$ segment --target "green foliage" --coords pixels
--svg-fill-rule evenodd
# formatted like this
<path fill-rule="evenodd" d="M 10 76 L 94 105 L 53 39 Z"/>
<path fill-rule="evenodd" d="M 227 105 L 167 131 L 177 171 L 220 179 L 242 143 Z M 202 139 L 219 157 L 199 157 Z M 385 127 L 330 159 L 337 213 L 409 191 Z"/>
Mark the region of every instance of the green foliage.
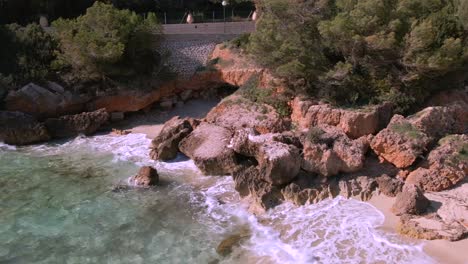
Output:
<path fill-rule="evenodd" d="M 236 49 L 245 50 L 247 47 L 249 42 L 250 34 L 251 33 L 245 33 L 225 43 L 225 47 L 227 47 L 231 49 Z"/>
<path fill-rule="evenodd" d="M 126 10 L 119 10 L 108 4 L 96 2 L 93 6 L 87 9 L 86 14 L 75 19 L 60 19 L 54 22 L 62 53 L 55 65 L 70 66 L 74 74 L 81 80 L 96 80 L 122 76 L 129 76 L 142 73 L 147 74 L 151 73 L 159 61 L 154 53 L 156 41 L 153 34 L 159 32 L 160 28 L 155 15 L 150 13 L 145 19 L 133 12 Z"/>
<path fill-rule="evenodd" d="M 412 139 L 416 139 L 420 138 L 423 134 L 412 125 L 409 123 L 403 122 L 405 123 L 400 123 L 392 124 L 390 127 L 391 130 L 395 132 L 406 136 Z"/>
<path fill-rule="evenodd" d="M 461 69 L 468 61 L 467 35 L 468 23 L 468 1 L 462 0 L 326 0 L 316 1 L 270 0 L 261 2 L 262 17 L 257 25 L 257 31 L 251 35 L 247 50 L 262 64 L 272 68 L 279 76 L 288 79 L 292 85 L 304 83 L 307 89 L 331 102 L 342 105 L 356 105 L 374 103 L 389 100 L 396 104 L 399 111 L 405 111 L 437 88 L 432 80 L 442 78 L 451 72 Z"/>
<path fill-rule="evenodd" d="M 242 96 L 252 102 L 262 104 L 266 104 L 272 106 L 281 117 L 286 117 L 291 114 L 291 110 L 288 104 L 290 99 L 287 94 L 283 93 L 277 93 L 273 89 L 265 87 L 263 88 L 258 88 L 259 80 L 258 76 L 254 76 L 249 78 L 245 84 L 239 88 L 239 91 Z"/>
<path fill-rule="evenodd" d="M 51 75 L 50 65 L 55 58 L 57 44 L 53 37 L 47 33 L 37 24 L 30 24 L 24 27 L 14 24 L 0 26 L 0 57 L 0 83 L 3 83 L 3 86 L 20 86 L 31 81 L 42 81 Z"/>

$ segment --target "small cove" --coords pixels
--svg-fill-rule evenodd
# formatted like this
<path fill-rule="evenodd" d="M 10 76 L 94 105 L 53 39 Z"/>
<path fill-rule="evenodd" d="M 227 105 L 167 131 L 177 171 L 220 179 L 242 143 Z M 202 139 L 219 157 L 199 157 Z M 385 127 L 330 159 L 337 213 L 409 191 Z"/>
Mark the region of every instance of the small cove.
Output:
<path fill-rule="evenodd" d="M 147 157 L 150 140 L 142 134 L 131 134 L 126 136 L 100 135 L 86 138 L 79 137 L 66 142 L 57 142 L 25 147 L 0 146 L 0 193 L 2 204 L 0 214 L 0 263 L 338 263 L 432 263 L 431 259 L 422 252 L 422 246 L 405 241 L 399 236 L 377 229 L 383 222 L 383 215 L 373 207 L 365 203 L 339 198 L 301 207 L 285 204 L 259 217 L 250 214 L 234 189 L 232 180 L 228 177 L 203 177 L 191 161 L 182 159 L 169 163 L 154 162 Z M 117 184 L 125 184 L 128 177 L 136 173 L 140 165 L 150 165 L 158 167 L 163 185 L 152 189 L 135 189 L 112 191 Z M 228 258 L 220 258 L 214 249 L 227 236 L 245 228 L 250 229 L 251 237 L 243 242 Z"/>

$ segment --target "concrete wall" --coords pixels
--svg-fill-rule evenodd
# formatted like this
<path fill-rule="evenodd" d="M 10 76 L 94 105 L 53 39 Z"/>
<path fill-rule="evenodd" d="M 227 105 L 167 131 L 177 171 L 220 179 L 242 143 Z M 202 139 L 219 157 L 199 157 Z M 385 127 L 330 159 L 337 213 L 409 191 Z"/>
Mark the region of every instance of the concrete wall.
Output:
<path fill-rule="evenodd" d="M 255 22 L 228 22 L 226 23 L 206 23 L 184 24 L 171 24 L 163 25 L 164 34 L 226 34 L 231 34 L 238 35 L 244 33 L 249 33 L 255 31 Z"/>
<path fill-rule="evenodd" d="M 216 45 L 239 36 L 240 34 L 253 32 L 255 29 L 255 24 L 252 22 L 230 22 L 226 24 L 226 32 L 224 27 L 224 23 L 211 23 L 189 24 L 176 24 L 164 25 L 164 40 L 161 44 L 160 52 L 171 54 L 167 63 L 170 68 L 177 73 L 179 78 L 189 78 L 195 73 L 198 68 L 205 66 L 209 57 Z"/>

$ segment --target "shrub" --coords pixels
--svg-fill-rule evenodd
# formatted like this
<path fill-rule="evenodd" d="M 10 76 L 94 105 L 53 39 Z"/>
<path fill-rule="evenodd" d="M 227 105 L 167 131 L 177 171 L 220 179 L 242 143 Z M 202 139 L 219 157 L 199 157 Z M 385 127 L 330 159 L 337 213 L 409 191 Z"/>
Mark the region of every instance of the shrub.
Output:
<path fill-rule="evenodd" d="M 0 78 L 3 85 L 14 86 L 20 86 L 32 81 L 43 81 L 49 77 L 52 73 L 50 66 L 52 61 L 56 58 L 57 43 L 53 37 L 47 33 L 37 24 L 30 24 L 24 27 L 16 24 L 12 24 L 0 26 L 0 57 L 0 74 L 4 76 Z"/>
<path fill-rule="evenodd" d="M 286 117 L 291 114 L 291 110 L 288 104 L 289 100 L 288 93 L 276 93 L 273 89 L 266 87 L 259 88 L 259 76 L 253 76 L 249 78 L 245 84 L 239 88 L 239 91 L 242 96 L 250 101 L 262 104 L 266 104 L 272 106 L 281 117 Z"/>
<path fill-rule="evenodd" d="M 160 60 L 154 52 L 157 41 L 154 34 L 161 31 L 155 15 L 151 13 L 145 18 L 127 10 L 118 10 L 111 5 L 99 2 L 95 2 L 93 6 L 87 9 L 86 14 L 74 19 L 59 19 L 52 24 L 56 29 L 62 53 L 59 57 L 56 64 L 71 67 L 73 74 L 82 80 L 103 80 L 113 77 L 152 73 L 155 67 L 159 64 Z"/>

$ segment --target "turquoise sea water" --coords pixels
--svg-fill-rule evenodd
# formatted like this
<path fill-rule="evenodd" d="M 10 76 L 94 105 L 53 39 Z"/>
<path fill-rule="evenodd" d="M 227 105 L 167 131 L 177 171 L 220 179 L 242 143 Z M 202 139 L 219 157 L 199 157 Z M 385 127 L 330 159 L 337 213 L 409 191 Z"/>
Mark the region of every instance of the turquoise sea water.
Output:
<path fill-rule="evenodd" d="M 79 137 L 71 141 L 17 148 L 0 144 L 0 263 L 357 263 L 432 263 L 431 259 L 422 252 L 421 246 L 404 241 L 399 236 L 377 229 L 383 223 L 383 215 L 370 205 L 356 201 L 339 198 L 312 205 L 297 207 L 290 204 L 284 204 L 262 216 L 255 216 L 247 211 L 247 204 L 240 200 L 229 177 L 210 177 L 202 176 L 191 161 L 181 159 L 171 163 L 157 163 L 148 159 L 148 147 L 150 142 L 144 135 L 132 134 L 120 137 L 103 135 L 86 138 Z M 157 167 L 161 176 L 162 186 L 148 189 L 114 189 L 118 185 L 125 185 L 129 177 L 135 174 L 141 165 L 151 165 Z M 244 241 L 229 257 L 221 258 L 214 249 L 227 236 L 245 228 L 249 230 L 252 236 Z"/>

